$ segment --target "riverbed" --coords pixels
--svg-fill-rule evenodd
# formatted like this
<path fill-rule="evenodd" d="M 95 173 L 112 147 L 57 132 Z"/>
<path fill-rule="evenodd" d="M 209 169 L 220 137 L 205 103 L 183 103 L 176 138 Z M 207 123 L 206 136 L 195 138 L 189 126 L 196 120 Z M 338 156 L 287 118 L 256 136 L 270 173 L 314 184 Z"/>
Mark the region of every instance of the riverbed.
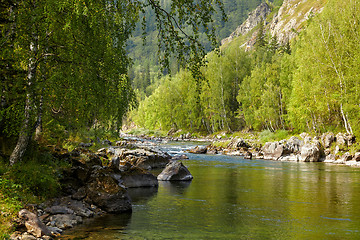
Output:
<path fill-rule="evenodd" d="M 132 214 L 108 215 L 94 219 L 86 223 L 65 232 L 61 239 L 99 239 L 103 240 L 112 239 L 360 239 L 360 169 L 341 165 L 335 165 L 320 163 L 308 163 L 278 162 L 262 160 L 246 160 L 242 158 L 222 155 L 196 155 L 187 153 L 189 159 L 181 161 L 188 167 L 194 178 L 191 182 L 159 182 L 159 188 L 145 188 L 129 189 L 129 193 L 133 201 L 133 210 Z M 195 143 L 175 143 L 160 146 L 162 149 L 174 154 L 183 154 L 186 149 L 193 147 Z"/>

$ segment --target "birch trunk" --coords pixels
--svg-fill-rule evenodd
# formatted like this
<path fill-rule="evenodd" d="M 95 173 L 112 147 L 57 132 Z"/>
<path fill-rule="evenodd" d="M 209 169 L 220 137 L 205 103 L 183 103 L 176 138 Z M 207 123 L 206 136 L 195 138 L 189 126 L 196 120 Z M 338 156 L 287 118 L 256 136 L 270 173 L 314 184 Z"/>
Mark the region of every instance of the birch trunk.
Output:
<path fill-rule="evenodd" d="M 33 36 L 33 41 L 30 45 L 30 50 L 33 56 L 29 60 L 28 69 L 27 82 L 27 86 L 26 90 L 27 92 L 25 106 L 24 115 L 24 119 L 22 123 L 20 132 L 18 140 L 16 146 L 13 151 L 10 157 L 9 161 L 11 166 L 21 161 L 26 151 L 32 135 L 35 129 L 34 123 L 31 121 L 33 108 L 32 107 L 34 100 L 34 94 L 32 90 L 35 81 L 37 65 L 36 55 L 38 50 L 37 45 L 37 36 Z"/>

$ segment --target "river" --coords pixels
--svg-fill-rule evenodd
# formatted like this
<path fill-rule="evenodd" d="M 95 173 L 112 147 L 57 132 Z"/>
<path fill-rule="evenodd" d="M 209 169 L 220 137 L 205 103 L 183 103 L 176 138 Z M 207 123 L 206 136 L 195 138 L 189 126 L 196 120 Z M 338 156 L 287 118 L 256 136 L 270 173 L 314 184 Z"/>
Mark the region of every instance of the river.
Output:
<path fill-rule="evenodd" d="M 343 166 L 320 163 L 307 163 L 279 162 L 260 160 L 244 160 L 243 158 L 220 155 L 202 155 L 188 154 L 189 160 L 183 161 L 194 177 L 193 182 L 159 182 L 159 188 L 128 189 L 133 201 L 133 214 L 108 215 L 93 219 L 87 223 L 65 232 L 61 239 L 98 239 L 102 240 L 119 239 L 360 239 L 360 169 Z M 177 143 L 161 146 L 165 150 L 174 154 L 191 147 L 191 143 Z"/>

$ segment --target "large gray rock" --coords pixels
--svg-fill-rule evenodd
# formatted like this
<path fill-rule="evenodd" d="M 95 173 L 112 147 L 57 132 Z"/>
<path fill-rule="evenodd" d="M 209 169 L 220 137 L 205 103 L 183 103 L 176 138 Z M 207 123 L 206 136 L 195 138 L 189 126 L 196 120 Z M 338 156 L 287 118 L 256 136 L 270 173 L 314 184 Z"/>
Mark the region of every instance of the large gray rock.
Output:
<path fill-rule="evenodd" d="M 182 163 L 183 162 L 173 161 L 168 164 L 167 165 L 165 169 L 158 175 L 157 179 L 160 181 L 188 181 L 193 179 L 193 177 L 189 171 Z"/>
<path fill-rule="evenodd" d="M 22 218 L 25 222 L 25 226 L 27 230 L 27 232 L 39 238 L 43 236 L 50 236 L 52 235 L 50 231 L 45 224 L 40 221 L 36 214 L 33 213 L 25 209 L 22 209 L 19 213 L 18 215 L 21 220 Z"/>
<path fill-rule="evenodd" d="M 285 155 L 285 148 L 283 144 L 279 142 L 267 142 L 263 147 L 262 149 L 264 157 L 264 159 L 274 160 L 278 160 L 281 156 Z"/>
<path fill-rule="evenodd" d="M 308 143 L 301 147 L 300 161 L 305 162 L 318 162 L 321 160 L 322 152 L 321 146 L 319 142 L 317 141 L 313 142 L 315 143 Z"/>
<path fill-rule="evenodd" d="M 121 183 L 126 187 L 130 188 L 137 187 L 151 187 L 158 186 L 158 182 L 156 177 L 152 174 L 140 168 L 133 166 L 131 166 L 128 170 L 123 172 L 121 178 L 123 182 Z"/>
<path fill-rule="evenodd" d="M 148 149 L 144 149 L 126 150 L 124 149 L 118 153 L 118 159 L 120 163 L 119 164 L 121 165 L 125 163 L 125 162 L 129 162 L 134 166 L 149 170 L 155 168 L 161 168 L 165 167 L 168 162 L 170 161 L 171 157 L 170 155 L 164 152 L 160 151 L 152 150 Z M 113 162 L 116 164 L 116 161 Z"/>
<path fill-rule="evenodd" d="M 305 143 L 298 138 L 294 136 L 293 136 L 288 140 L 287 140 L 285 144 L 285 148 L 286 152 L 291 153 L 292 153 L 296 154 L 300 152 L 301 148 L 304 144 Z"/>
<path fill-rule="evenodd" d="M 122 212 L 131 211 L 132 208 L 130 199 L 127 193 L 125 188 L 120 184 L 119 179 L 113 176 L 115 175 L 110 173 L 105 169 L 101 169 L 93 173 L 89 182 L 86 186 L 86 191 L 87 195 L 86 197 L 86 201 L 94 204 L 102 209 L 107 212 L 112 213 L 118 213 Z"/>

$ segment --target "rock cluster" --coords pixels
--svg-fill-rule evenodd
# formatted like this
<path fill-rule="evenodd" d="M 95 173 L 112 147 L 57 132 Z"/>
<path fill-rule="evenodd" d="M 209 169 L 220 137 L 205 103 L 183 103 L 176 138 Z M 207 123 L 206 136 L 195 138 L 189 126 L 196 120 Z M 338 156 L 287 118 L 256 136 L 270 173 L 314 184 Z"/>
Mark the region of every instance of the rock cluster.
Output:
<path fill-rule="evenodd" d="M 95 154 L 86 147 L 74 149 L 71 153 L 63 149 L 55 149 L 54 156 L 59 159 L 67 161 L 71 164 L 71 168 L 64 170 L 61 183 L 62 187 L 62 195 L 64 196 L 39 205 L 34 205 L 28 209 L 24 209 L 19 212 L 19 223 L 18 227 L 19 231 L 13 234 L 10 238 L 15 240 L 32 239 L 51 239 L 62 233 L 66 229 L 71 228 L 78 224 L 82 223 L 84 219 L 89 218 L 106 213 L 118 213 L 132 211 L 131 201 L 126 188 L 151 187 L 158 187 L 158 179 L 147 170 L 158 168 L 165 169 L 163 175 L 167 173 L 169 177 L 160 180 L 172 181 L 175 180 L 191 180 L 192 176 L 185 166 L 180 162 L 172 161 L 170 163 L 171 156 L 164 152 L 157 150 L 145 148 L 131 149 L 125 149 L 129 144 L 121 143 L 117 143 L 118 146 L 100 149 Z M 169 165 L 174 167 L 169 169 Z"/>

